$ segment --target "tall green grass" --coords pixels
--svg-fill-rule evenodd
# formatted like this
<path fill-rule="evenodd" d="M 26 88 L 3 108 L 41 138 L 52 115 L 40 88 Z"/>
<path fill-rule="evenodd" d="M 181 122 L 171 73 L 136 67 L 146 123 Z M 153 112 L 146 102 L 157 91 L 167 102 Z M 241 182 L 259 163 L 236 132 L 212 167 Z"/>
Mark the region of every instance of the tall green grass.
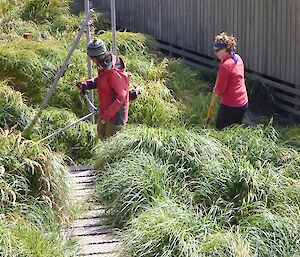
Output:
<path fill-rule="evenodd" d="M 100 171 L 97 186 L 98 199 L 108 208 L 114 222 L 125 227 L 126 236 L 124 250 L 128 256 L 271 256 L 292 256 L 298 252 L 297 244 L 299 237 L 292 238 L 289 245 L 283 245 L 285 233 L 278 227 L 266 228 L 269 234 L 264 234 L 260 222 L 272 223 L 272 219 L 288 219 L 289 213 L 294 217 L 292 222 L 286 224 L 286 229 L 289 229 L 291 234 L 285 234 L 291 239 L 298 229 L 300 189 L 299 184 L 299 156 L 297 152 L 278 144 L 276 134 L 271 127 L 252 129 L 237 127 L 228 129 L 224 134 L 205 130 L 189 131 L 182 129 L 156 129 L 143 126 L 135 126 L 121 133 L 99 148 L 96 162 Z M 209 223 L 201 230 L 191 230 L 172 216 L 180 206 L 172 208 L 176 202 L 189 207 L 190 213 L 202 216 Z M 174 199 L 173 204 L 169 202 L 158 207 L 156 203 L 169 198 Z M 243 148 L 242 143 L 247 137 L 249 146 L 249 151 Z M 171 214 L 165 215 L 168 209 L 172 209 Z M 258 222 L 250 219 L 258 216 Z M 187 222 L 196 222 L 191 217 Z M 268 153 L 267 141 L 271 149 Z M 183 236 L 190 234 L 187 240 Z M 267 216 L 260 215 L 267 212 Z M 284 160 L 289 160 L 287 165 Z M 258 231 L 257 236 L 253 231 Z M 232 241 L 233 245 L 227 245 Z M 201 236 L 200 232 L 206 236 Z"/>
<path fill-rule="evenodd" d="M 9 81 L 9 84 L 26 96 L 31 104 L 40 104 L 44 98 L 46 93 L 52 82 L 56 73 L 68 52 L 63 45 L 58 46 L 59 42 L 54 39 L 39 41 L 27 41 L 23 39 L 17 39 L 7 42 L 0 42 L 0 50 L 1 70 L 0 74 Z M 85 74 L 86 68 L 85 61 L 87 56 L 82 51 L 76 50 L 65 76 L 61 80 L 53 97 L 50 103 L 51 106 L 70 109 L 77 113 L 82 113 L 87 109 L 84 101 L 74 86 L 75 81 L 80 79 Z"/>
<path fill-rule="evenodd" d="M 21 130 L 27 126 L 32 116 L 33 110 L 29 108 L 23 100 L 21 93 L 15 91 L 6 85 L 6 82 L 0 82 L 0 127 L 8 129 L 14 127 L 16 127 Z"/>
<path fill-rule="evenodd" d="M 97 140 L 95 126 L 88 122 L 84 121 L 76 126 L 65 131 L 53 138 L 44 142 L 49 145 L 52 149 L 58 152 L 61 152 L 69 157 L 74 161 L 78 162 L 92 158 L 93 150 Z M 35 110 L 25 104 L 21 94 L 5 84 L 3 82 L 0 87 L 0 108 L 1 112 L 0 117 L 0 127 L 6 129 L 23 130 L 29 123 L 34 116 Z M 67 110 L 54 108 L 48 108 L 43 112 L 41 117 L 34 129 L 33 134 L 31 137 L 34 141 L 40 140 L 57 130 L 77 120 L 78 118 L 75 114 Z"/>
<path fill-rule="evenodd" d="M 284 168 L 287 176 L 299 179 L 299 172 L 300 160 L 299 153 L 293 149 L 285 146 L 279 140 L 277 131 L 270 124 L 267 126 L 262 126 L 255 128 L 246 128 L 240 127 L 230 128 L 218 133 L 213 133 L 214 138 L 215 137 L 227 146 L 233 152 L 237 159 L 243 159 L 248 161 L 255 167 L 278 167 Z"/>
<path fill-rule="evenodd" d="M 1 174 L 0 178 L 1 184 L 1 206 L 5 207 L 9 210 L 15 206 L 20 206 L 29 204 L 33 201 L 41 201 L 53 208 L 62 219 L 66 216 L 69 210 L 68 188 L 66 180 L 66 169 L 63 157 L 51 151 L 46 147 L 39 145 L 33 145 L 33 141 L 23 139 L 20 134 L 15 134 L 0 130 L 0 160 Z"/>
<path fill-rule="evenodd" d="M 37 224 L 29 219 L 16 215 L 12 218 L 8 218 L 0 215 L 0 255 L 4 257 L 18 256 L 47 257 L 51 257 L 55 256 L 60 257 L 71 256 L 75 256 L 74 245 L 70 240 L 64 242 L 60 234 L 60 230 L 56 222 L 54 217 L 50 217 L 41 224 Z M 49 228 L 49 220 L 51 224 L 56 224 Z M 51 211 L 48 211 L 47 215 L 50 216 Z"/>
<path fill-rule="evenodd" d="M 284 143 L 284 144 L 292 147 L 299 151 L 300 151 L 300 127 L 295 125 L 287 128 L 284 128 L 279 135 L 279 137 L 280 141 Z"/>
<path fill-rule="evenodd" d="M 34 144 L 34 141 L 24 139 L 18 131 L 0 130 L 0 227 L 0 256 L 34 256 L 38 257 L 45 256 L 74 256 L 73 245 L 71 241 L 62 241 L 60 224 L 68 222 L 73 213 L 73 207 L 69 199 L 70 188 L 66 178 L 67 172 L 65 161 L 65 157 L 56 153 L 51 151 L 47 146 L 43 146 L 39 144 Z"/>
<path fill-rule="evenodd" d="M 106 206 L 113 222 L 120 226 L 125 225 L 126 222 L 147 208 L 152 201 L 157 198 L 162 198 L 174 195 L 184 194 L 184 185 L 172 173 L 169 166 L 153 156 L 142 151 L 139 153 L 132 153 L 125 159 L 106 165 L 103 170 L 103 173 L 99 179 L 100 181 L 96 188 L 98 200 Z M 183 197 L 189 197 L 187 192 Z"/>
<path fill-rule="evenodd" d="M 97 140 L 96 133 L 96 129 L 94 125 L 87 121 L 83 121 L 75 126 L 44 142 L 50 145 L 52 149 L 58 152 L 61 152 L 68 156 L 73 160 L 75 160 L 78 162 L 82 161 L 86 161 L 93 157 L 93 150 L 96 144 Z M 54 108 L 48 108 L 43 112 L 39 122 L 35 128 L 33 132 L 32 138 L 36 140 L 40 140 L 56 131 L 77 120 L 78 120 L 77 116 L 73 113 L 67 110 L 60 109 Z"/>
<path fill-rule="evenodd" d="M 125 235 L 124 256 L 160 256 L 164 257 L 179 256 L 190 256 L 192 257 L 201 256 L 201 242 L 208 234 L 214 230 L 214 225 L 209 222 L 209 218 L 198 213 L 193 212 L 190 206 L 186 206 L 179 204 L 171 200 L 162 200 L 155 204 L 154 207 L 148 208 L 146 211 L 130 222 L 130 228 L 126 231 Z"/>

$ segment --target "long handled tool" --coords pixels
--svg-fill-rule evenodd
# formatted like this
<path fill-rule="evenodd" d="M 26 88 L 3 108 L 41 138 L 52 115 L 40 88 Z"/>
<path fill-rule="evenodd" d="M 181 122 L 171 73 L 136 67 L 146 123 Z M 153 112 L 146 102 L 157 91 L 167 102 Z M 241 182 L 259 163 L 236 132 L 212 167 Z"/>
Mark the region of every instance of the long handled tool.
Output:
<path fill-rule="evenodd" d="M 211 120 L 212 116 L 212 110 L 216 95 L 213 91 L 212 96 L 210 102 L 208 111 L 207 116 L 205 120 L 205 128 L 207 128 Z"/>
<path fill-rule="evenodd" d="M 23 136 L 25 137 L 29 137 L 32 132 L 32 130 L 34 126 L 38 120 L 41 115 L 43 111 L 46 107 L 51 98 L 60 79 L 63 75 L 64 74 L 72 55 L 80 41 L 81 36 L 82 36 L 86 29 L 94 12 L 95 11 L 91 9 L 88 13 L 85 20 L 82 23 L 81 29 L 80 29 L 70 50 L 65 59 L 63 64 L 57 72 L 53 82 L 50 87 L 47 93 L 45 98 L 40 106 L 39 110 L 29 125 L 30 126 L 27 126 L 23 132 Z"/>
<path fill-rule="evenodd" d="M 68 125 L 67 126 L 56 131 L 44 138 L 40 140 L 33 144 L 35 145 L 45 141 L 51 138 L 56 136 L 66 130 L 70 128 L 87 119 L 94 115 L 97 111 L 98 110 L 94 110 L 94 111 L 84 116 L 78 120 Z"/>
<path fill-rule="evenodd" d="M 87 95 L 88 94 L 84 94 L 84 96 L 90 107 L 93 111 L 90 113 L 84 116 L 78 120 L 73 122 L 65 127 L 60 129 L 56 131 L 44 138 L 34 143 L 33 145 L 35 145 L 45 141 L 51 138 L 56 136 L 66 130 L 72 127 L 89 118 L 96 114 L 98 111 L 97 107 L 95 107 L 93 103 L 91 101 Z"/>

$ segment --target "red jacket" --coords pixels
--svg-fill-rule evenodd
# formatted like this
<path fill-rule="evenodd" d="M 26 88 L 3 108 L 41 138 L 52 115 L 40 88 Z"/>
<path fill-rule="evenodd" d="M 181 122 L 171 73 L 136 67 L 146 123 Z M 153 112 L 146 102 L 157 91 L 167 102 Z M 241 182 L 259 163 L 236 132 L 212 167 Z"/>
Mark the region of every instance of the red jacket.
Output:
<path fill-rule="evenodd" d="M 234 107 L 239 107 L 243 106 L 248 103 L 248 97 L 246 88 L 245 84 L 244 71 L 244 64 L 242 58 L 236 54 L 238 60 L 236 64 L 229 54 L 224 61 L 220 64 L 218 73 L 217 78 L 217 82 L 215 87 L 215 91 L 220 97 L 221 103 L 227 106 Z"/>
<path fill-rule="evenodd" d="M 105 121 L 109 121 L 117 125 L 124 125 L 128 121 L 129 101 L 129 76 L 124 64 L 122 68 L 116 68 L 117 61 L 123 63 L 123 61 L 119 58 L 113 55 L 112 56 L 112 63 L 107 66 L 109 67 L 103 70 L 98 70 L 98 77 L 87 81 L 87 89 L 91 89 L 97 87 L 98 96 L 99 100 L 99 118 Z"/>

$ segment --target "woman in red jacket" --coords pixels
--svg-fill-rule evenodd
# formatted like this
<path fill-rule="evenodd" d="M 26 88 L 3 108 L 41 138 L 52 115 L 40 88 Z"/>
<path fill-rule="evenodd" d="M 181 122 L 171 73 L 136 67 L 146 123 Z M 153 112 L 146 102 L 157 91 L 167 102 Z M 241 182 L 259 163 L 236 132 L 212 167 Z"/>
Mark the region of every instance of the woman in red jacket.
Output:
<path fill-rule="evenodd" d="M 215 37 L 214 46 L 214 52 L 221 62 L 218 71 L 216 84 L 213 91 L 220 96 L 221 104 L 218 112 L 216 128 L 220 130 L 234 124 L 241 124 L 245 113 L 248 108 L 248 97 L 245 84 L 244 69 L 244 64 L 242 59 L 239 55 L 234 53 L 234 50 L 237 46 L 237 41 L 233 36 L 223 32 Z"/>

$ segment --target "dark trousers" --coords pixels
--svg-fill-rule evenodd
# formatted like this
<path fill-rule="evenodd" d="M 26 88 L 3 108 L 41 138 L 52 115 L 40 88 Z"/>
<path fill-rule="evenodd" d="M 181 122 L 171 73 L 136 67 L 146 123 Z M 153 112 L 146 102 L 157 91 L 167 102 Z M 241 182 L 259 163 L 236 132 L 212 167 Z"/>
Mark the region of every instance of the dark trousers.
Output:
<path fill-rule="evenodd" d="M 229 127 L 232 125 L 237 124 L 241 125 L 243 120 L 244 115 L 246 111 L 248 108 L 248 103 L 241 107 L 231 107 L 221 104 L 219 109 L 218 111 L 216 128 L 219 130 L 221 130 L 225 128 L 225 127 Z"/>
<path fill-rule="evenodd" d="M 120 126 L 112 123 L 110 122 L 108 122 L 102 123 L 99 118 L 98 121 L 98 123 L 97 130 L 99 138 L 103 141 L 104 141 L 116 134 L 116 133 L 120 131 L 125 127 L 121 125 Z"/>

